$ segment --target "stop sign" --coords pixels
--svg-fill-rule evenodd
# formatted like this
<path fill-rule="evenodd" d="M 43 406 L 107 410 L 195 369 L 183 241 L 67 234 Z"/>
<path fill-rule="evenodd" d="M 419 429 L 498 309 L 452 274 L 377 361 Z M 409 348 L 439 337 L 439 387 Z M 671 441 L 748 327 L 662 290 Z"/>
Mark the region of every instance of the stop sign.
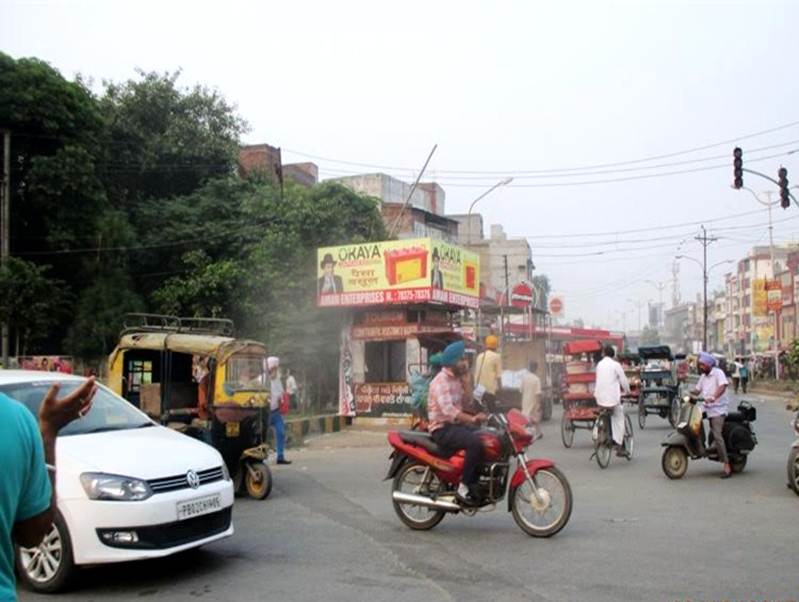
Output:
<path fill-rule="evenodd" d="M 557 297 L 552 297 L 549 302 L 549 307 L 550 313 L 555 314 L 560 314 L 563 309 L 563 303 L 561 299 Z"/>

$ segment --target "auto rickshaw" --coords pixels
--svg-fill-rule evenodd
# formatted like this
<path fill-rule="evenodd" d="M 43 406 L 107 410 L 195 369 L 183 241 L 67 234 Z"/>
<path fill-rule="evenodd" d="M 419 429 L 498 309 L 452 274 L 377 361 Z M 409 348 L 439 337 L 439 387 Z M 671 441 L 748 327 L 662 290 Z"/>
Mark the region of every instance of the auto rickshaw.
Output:
<path fill-rule="evenodd" d="M 269 451 L 265 442 L 268 425 L 269 395 L 265 345 L 259 342 L 232 338 L 233 326 L 231 320 L 186 318 L 148 314 L 128 314 L 117 346 L 108 359 L 109 385 L 112 390 L 162 424 L 212 445 L 221 453 L 237 492 L 246 491 L 252 498 L 265 499 L 272 490 L 272 475 L 266 463 Z"/>

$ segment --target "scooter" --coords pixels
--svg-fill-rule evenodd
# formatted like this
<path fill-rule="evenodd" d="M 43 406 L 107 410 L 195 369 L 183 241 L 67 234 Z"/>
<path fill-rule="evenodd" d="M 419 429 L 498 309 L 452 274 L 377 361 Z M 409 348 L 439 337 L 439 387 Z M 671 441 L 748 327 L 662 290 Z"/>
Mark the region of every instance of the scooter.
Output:
<path fill-rule="evenodd" d="M 799 496 L 799 438 L 793 444 L 789 453 L 787 467 L 788 481 L 787 485 Z M 798 411 L 792 423 L 795 434 L 799 437 L 799 411 Z"/>
<path fill-rule="evenodd" d="M 720 462 L 713 438 L 714 433 L 710 432 L 706 443 L 703 411 L 697 404 L 703 402 L 702 398 L 687 395 L 683 398 L 676 430 L 671 432 L 661 444 L 665 448 L 662 457 L 662 470 L 671 479 L 681 479 L 687 471 L 689 457 L 694 460 L 704 458 Z M 726 416 L 722 432 L 732 473 L 740 473 L 746 465 L 748 455 L 758 443 L 751 424 L 756 418 L 756 410 L 749 402 L 741 401 L 737 408 L 737 412 L 731 412 Z"/>

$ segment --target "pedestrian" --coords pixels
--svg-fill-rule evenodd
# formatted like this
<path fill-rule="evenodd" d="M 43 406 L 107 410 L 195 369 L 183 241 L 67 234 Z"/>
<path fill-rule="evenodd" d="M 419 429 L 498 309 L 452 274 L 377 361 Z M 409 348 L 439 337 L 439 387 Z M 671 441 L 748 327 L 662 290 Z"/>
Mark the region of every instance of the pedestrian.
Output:
<path fill-rule="evenodd" d="M 267 357 L 267 365 L 270 381 L 270 407 L 269 422 L 275 433 L 277 456 L 277 464 L 291 464 L 291 462 L 285 458 L 285 423 L 282 415 L 280 411 L 280 405 L 284 392 L 284 388 L 280 378 L 279 369 L 279 358 L 274 356 Z"/>
<path fill-rule="evenodd" d="M 93 378 L 89 378 L 69 395 L 58 399 L 59 385 L 52 385 L 40 406 L 38 427 L 35 417 L 23 404 L 0 393 L 0 423 L 3 429 L 0 439 L 0 454 L 4 467 L 0 474 L 0 600 L 16 600 L 14 568 L 14 545 L 36 548 L 50 530 L 56 505 L 55 477 L 56 457 L 56 438 L 59 430 L 74 420 L 83 417 L 90 409 L 96 386 Z"/>
<path fill-rule="evenodd" d="M 482 385 L 485 391 L 494 397 L 501 385 L 502 366 L 500 354 L 497 352 L 498 344 L 498 338 L 494 335 L 488 335 L 485 339 L 485 351 L 476 356 L 474 368 L 474 383 L 475 387 Z"/>
<path fill-rule="evenodd" d="M 533 426 L 536 439 L 543 437 L 540 427 L 542 410 L 541 398 L 542 390 L 540 378 L 536 374 L 538 366 L 536 361 L 529 361 L 527 369 L 521 371 L 521 383 L 522 413 L 529 419 Z"/>
<path fill-rule="evenodd" d="M 740 365 L 739 372 L 740 382 L 742 389 L 742 391 L 745 395 L 747 392 L 747 387 L 749 379 L 749 366 L 745 362 Z M 736 387 L 736 394 L 737 392 L 737 385 Z"/>
<path fill-rule="evenodd" d="M 286 390 L 289 395 L 290 399 L 290 403 L 292 407 L 299 410 L 299 405 L 298 386 L 292 370 L 288 369 L 286 371 L 287 376 L 286 379 Z"/>
<path fill-rule="evenodd" d="M 738 360 L 738 358 L 736 358 L 733 363 L 733 367 L 732 378 L 734 390 L 735 394 L 737 394 L 739 389 L 740 379 L 740 371 L 742 364 Z"/>

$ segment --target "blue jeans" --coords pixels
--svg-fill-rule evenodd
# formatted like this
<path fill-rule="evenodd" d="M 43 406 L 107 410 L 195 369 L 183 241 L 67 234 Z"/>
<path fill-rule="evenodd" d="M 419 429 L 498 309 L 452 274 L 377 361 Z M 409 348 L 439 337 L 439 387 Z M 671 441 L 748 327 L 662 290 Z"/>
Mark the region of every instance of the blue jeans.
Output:
<path fill-rule="evenodd" d="M 274 428 L 275 432 L 277 455 L 278 460 L 284 459 L 285 437 L 285 424 L 282 416 L 278 410 L 272 410 L 269 415 L 269 425 Z"/>

